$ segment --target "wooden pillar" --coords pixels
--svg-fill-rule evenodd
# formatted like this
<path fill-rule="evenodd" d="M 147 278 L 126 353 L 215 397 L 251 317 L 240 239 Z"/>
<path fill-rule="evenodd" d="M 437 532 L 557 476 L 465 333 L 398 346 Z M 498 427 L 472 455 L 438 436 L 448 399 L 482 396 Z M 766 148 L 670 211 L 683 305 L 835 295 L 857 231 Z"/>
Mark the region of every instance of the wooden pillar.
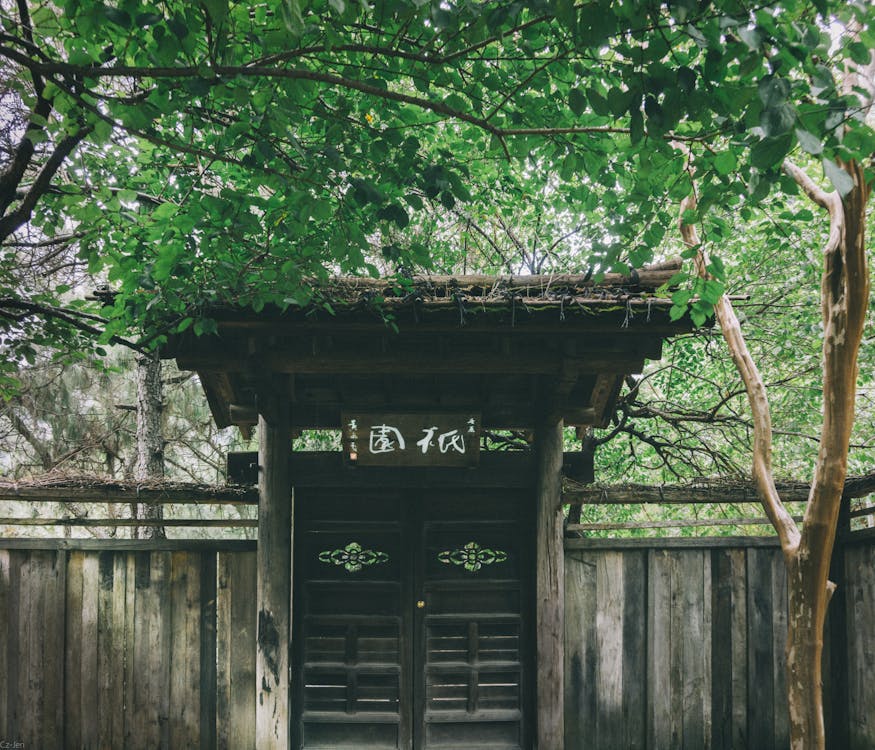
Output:
<path fill-rule="evenodd" d="M 284 750 L 289 747 L 290 707 L 289 665 L 290 649 L 292 517 L 292 490 L 289 463 L 291 444 L 289 401 L 284 390 L 278 388 L 265 398 L 259 398 L 259 513 L 257 559 L 257 603 L 256 702 L 256 745 L 259 749 Z"/>
<path fill-rule="evenodd" d="M 537 697 L 537 750 L 561 750 L 564 745 L 564 558 L 563 521 L 561 507 L 561 475 L 563 455 L 563 427 L 562 420 L 544 425 L 535 431 L 535 446 L 537 457 L 536 589 Z"/>

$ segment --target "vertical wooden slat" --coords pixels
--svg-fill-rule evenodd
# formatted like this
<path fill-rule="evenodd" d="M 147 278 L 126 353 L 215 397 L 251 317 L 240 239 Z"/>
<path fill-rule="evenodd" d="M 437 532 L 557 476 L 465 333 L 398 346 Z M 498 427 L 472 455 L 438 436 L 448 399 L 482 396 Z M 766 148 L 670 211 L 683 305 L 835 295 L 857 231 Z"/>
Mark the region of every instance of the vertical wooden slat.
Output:
<path fill-rule="evenodd" d="M 731 717 L 732 705 L 730 683 L 726 676 L 731 674 L 731 591 L 729 583 L 729 563 L 727 551 L 716 549 L 711 552 L 712 556 L 712 569 L 711 608 L 713 623 L 711 634 L 712 675 L 711 694 L 712 725 L 711 742 L 713 750 L 725 750 L 731 747 Z"/>
<path fill-rule="evenodd" d="M 746 704 L 747 685 L 746 558 L 744 549 L 715 549 L 711 557 L 711 677 L 711 727 L 712 747 L 717 750 L 746 747 L 747 725 Z"/>
<path fill-rule="evenodd" d="M 64 666 L 66 553 L 62 551 L 33 551 L 22 554 L 18 619 L 18 645 L 21 653 L 18 668 L 18 691 L 14 723 L 18 726 L 16 741 L 22 741 L 25 747 L 61 747 L 64 741 Z"/>
<path fill-rule="evenodd" d="M 652 748 L 662 748 L 675 747 L 671 734 L 672 697 L 670 668 L 671 658 L 671 571 L 673 561 L 669 552 L 662 550 L 651 550 L 648 555 L 648 650 L 647 689 L 648 717 L 647 724 L 647 747 Z"/>
<path fill-rule="evenodd" d="M 86 552 L 74 551 L 68 555 L 66 597 L 67 601 L 65 674 L 66 678 L 65 723 L 65 744 L 70 747 L 81 747 L 82 739 L 82 705 L 80 699 L 82 687 L 83 666 L 82 661 L 83 634 L 82 625 L 84 577 L 83 566 Z"/>
<path fill-rule="evenodd" d="M 875 671 L 875 545 L 870 544 L 850 547 L 845 551 L 847 591 L 846 595 L 847 627 L 849 718 L 849 749 L 862 750 L 875 747 L 875 715 L 872 710 L 875 700 L 875 680 L 871 677 Z"/>
<path fill-rule="evenodd" d="M 165 748 L 170 746 L 169 729 L 170 669 L 170 625 L 171 605 L 169 581 L 170 569 L 170 554 L 166 552 L 135 553 L 134 576 L 133 659 L 128 679 L 131 685 L 131 732 L 127 741 L 140 745 Z"/>
<path fill-rule="evenodd" d="M 705 630 L 706 608 L 710 608 L 710 597 L 706 597 L 705 569 L 710 559 L 703 551 L 681 551 L 678 563 L 678 578 L 674 583 L 680 591 L 680 615 L 678 627 L 672 633 L 680 632 L 679 657 L 682 673 L 680 689 L 682 702 L 682 747 L 687 748 L 710 748 L 710 733 L 706 727 L 705 708 L 706 698 L 710 699 L 710 678 L 707 658 L 710 652 Z"/>
<path fill-rule="evenodd" d="M 748 747 L 747 718 L 749 700 L 748 695 L 748 672 L 747 655 L 748 651 L 747 606 L 747 560 L 746 549 L 729 550 L 731 584 L 731 611 L 732 635 L 731 658 L 732 671 L 730 679 L 732 698 L 732 747 Z"/>
<path fill-rule="evenodd" d="M 170 615 L 169 662 L 170 666 L 169 735 L 170 747 L 199 747 L 200 723 L 200 668 L 201 647 L 200 556 L 197 552 L 172 552 L 170 563 Z"/>
<path fill-rule="evenodd" d="M 13 603 L 11 599 L 11 585 L 10 554 L 9 550 L 0 549 L 0 674 L 2 678 L 0 682 L 0 735 L 12 737 L 12 732 L 9 721 L 8 703 L 11 690 L 9 651 L 16 635 L 11 628 Z"/>
<path fill-rule="evenodd" d="M 99 735 L 102 747 L 120 747 L 124 744 L 125 676 L 125 652 L 126 580 L 127 556 L 123 553 L 105 551 L 98 554 L 97 641 L 97 698 L 96 712 Z"/>
<path fill-rule="evenodd" d="M 229 750 L 247 750 L 255 747 L 255 664 L 256 556 L 255 552 L 237 553 L 219 552 L 218 559 L 217 603 L 217 747 Z"/>
<path fill-rule="evenodd" d="M 646 704 L 647 666 L 647 587 L 647 564 L 646 551 L 629 550 L 624 558 L 623 667 L 623 721 L 624 732 L 620 746 L 629 750 L 641 750 L 645 749 L 647 716 Z"/>
<path fill-rule="evenodd" d="M 789 725 L 789 712 L 787 688 L 786 661 L 785 651 L 786 647 L 788 624 L 787 581 L 786 567 L 781 550 L 771 550 L 771 571 L 772 585 L 771 596 L 773 607 L 772 625 L 773 629 L 773 672 L 774 678 L 773 693 L 774 715 L 774 748 L 790 748 Z"/>
<path fill-rule="evenodd" d="M 824 635 L 823 680 L 824 686 L 824 715 L 827 746 L 831 748 L 845 748 L 850 745 L 849 732 L 850 723 L 848 685 L 849 665 L 848 660 L 849 624 L 847 617 L 847 589 L 845 552 L 847 535 L 850 531 L 850 499 L 843 498 L 840 507 L 835 543 L 830 564 L 829 579 L 837 584 L 827 611 Z"/>
<path fill-rule="evenodd" d="M 217 565 L 217 556 L 215 552 L 204 552 L 199 555 L 200 571 L 200 656 L 199 697 L 200 707 L 199 726 L 200 748 L 216 748 L 217 655 L 216 636 L 216 618 L 217 595 L 216 587 Z"/>
<path fill-rule="evenodd" d="M 773 616 L 771 551 L 751 547 L 747 550 L 748 568 L 747 578 L 748 624 L 748 740 L 751 747 L 774 747 L 774 669 L 772 620 Z"/>
<path fill-rule="evenodd" d="M 598 556 L 596 572 L 598 607 L 596 615 L 596 628 L 597 688 L 598 694 L 596 747 L 605 748 L 619 747 L 623 745 L 624 724 L 623 709 L 623 636 L 624 574 L 622 552 L 604 552 Z"/>
<path fill-rule="evenodd" d="M 257 642 L 256 665 L 256 745 L 267 750 L 282 750 L 290 746 L 290 693 L 289 666 L 290 648 L 292 543 L 291 538 L 291 481 L 289 467 L 291 439 L 288 389 L 277 383 L 275 394 L 262 394 L 262 412 L 259 417 L 259 505 Z"/>
<path fill-rule="evenodd" d="M 566 661 L 565 670 L 565 748 L 585 747 L 593 742 L 596 730 L 596 616 L 597 608 L 596 571 L 598 553 L 588 553 L 580 551 L 566 557 L 565 600 Z"/>
<path fill-rule="evenodd" d="M 686 626 L 683 608 L 685 586 L 680 568 L 684 555 L 684 551 L 671 551 L 669 555 L 670 606 L 669 617 L 669 661 L 662 667 L 668 672 L 669 678 L 668 686 L 670 711 L 668 718 L 672 748 L 682 747 L 684 728 L 684 657 L 686 646 Z"/>
<path fill-rule="evenodd" d="M 561 421 L 540 426 L 535 432 L 536 467 L 536 633 L 537 673 L 536 684 L 537 706 L 537 745 L 540 750 L 559 750 L 563 747 L 564 622 L 564 575 L 563 520 L 561 510 L 561 473 L 563 457 L 563 433 Z"/>
<path fill-rule="evenodd" d="M 68 746 L 85 747 L 97 747 L 99 735 L 98 715 L 96 709 L 98 702 L 97 675 L 98 665 L 98 560 L 95 552 L 72 552 L 68 554 L 66 592 L 65 701 L 65 741 Z"/>

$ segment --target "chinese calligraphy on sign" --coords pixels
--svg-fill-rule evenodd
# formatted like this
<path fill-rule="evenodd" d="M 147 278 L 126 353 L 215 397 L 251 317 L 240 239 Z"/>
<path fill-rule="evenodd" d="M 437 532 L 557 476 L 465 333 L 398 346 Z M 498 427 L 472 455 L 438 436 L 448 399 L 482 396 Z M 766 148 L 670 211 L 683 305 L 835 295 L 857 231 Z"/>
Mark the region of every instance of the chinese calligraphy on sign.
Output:
<path fill-rule="evenodd" d="M 347 413 L 342 415 L 344 448 L 349 459 L 360 465 L 427 466 L 474 466 L 479 460 L 480 415 L 468 413 L 460 414 L 373 414 Z"/>

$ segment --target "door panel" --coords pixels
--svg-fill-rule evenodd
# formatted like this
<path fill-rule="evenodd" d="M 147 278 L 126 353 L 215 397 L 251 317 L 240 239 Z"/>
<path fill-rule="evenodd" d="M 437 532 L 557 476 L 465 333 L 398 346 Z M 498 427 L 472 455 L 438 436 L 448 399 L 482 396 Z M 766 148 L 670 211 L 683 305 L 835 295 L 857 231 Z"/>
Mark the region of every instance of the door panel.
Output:
<path fill-rule="evenodd" d="M 527 664 L 531 656 L 531 636 L 521 615 L 532 595 L 522 572 L 531 568 L 522 497 L 513 495 L 467 491 L 450 499 L 422 492 L 372 496 L 295 496 L 295 694 L 293 738 L 295 748 L 518 748 L 529 747 L 525 707 L 531 700 Z"/>
<path fill-rule="evenodd" d="M 417 709 L 415 717 L 417 748 L 501 748 L 507 750 L 527 747 L 525 717 L 529 686 L 525 680 L 528 635 L 522 617 L 529 593 L 520 572 L 528 568 L 528 545 L 524 537 L 523 502 L 519 496 L 503 494 L 482 495 L 449 500 L 427 497 L 422 501 L 418 572 L 415 587 L 426 606 L 418 613 L 415 633 Z"/>

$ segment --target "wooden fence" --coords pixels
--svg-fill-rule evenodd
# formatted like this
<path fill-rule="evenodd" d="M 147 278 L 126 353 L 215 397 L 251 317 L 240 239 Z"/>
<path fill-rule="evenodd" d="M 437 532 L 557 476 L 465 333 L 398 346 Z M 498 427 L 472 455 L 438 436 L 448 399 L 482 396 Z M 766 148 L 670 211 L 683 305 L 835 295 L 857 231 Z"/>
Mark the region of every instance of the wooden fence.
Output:
<path fill-rule="evenodd" d="M 186 549 L 173 549 L 174 543 L 127 543 L 128 549 L 109 549 L 110 541 L 100 540 L 98 549 L 52 549 L 52 543 L 28 541 L 30 548 L 0 550 L 0 740 L 23 742 L 23 748 L 141 748 L 254 748 L 256 567 L 254 542 L 186 543 Z M 20 546 L 12 540 L 3 540 L 3 546 Z"/>
<path fill-rule="evenodd" d="M 786 575 L 780 551 L 772 539 L 573 540 L 566 552 L 566 748 L 613 749 L 789 748 L 784 649 L 787 628 Z M 875 545 L 869 542 L 848 545 L 844 552 L 844 596 L 833 599 L 828 626 L 826 664 L 828 732 L 834 748 L 861 750 L 875 748 L 875 599 Z"/>
<path fill-rule="evenodd" d="M 254 748 L 255 550 L 253 542 L 7 541 L 0 541 L 0 740 L 22 742 L 24 748 L 187 747 Z M 569 540 L 566 558 L 566 748 L 782 748 L 788 745 L 782 651 L 786 620 L 784 572 L 777 548 L 769 540 Z M 844 600 L 834 600 L 830 615 L 847 627 L 833 634 L 830 658 L 848 678 L 832 694 L 846 697 L 843 704 L 831 701 L 831 733 L 853 750 L 875 746 L 875 548 L 872 537 L 845 549 Z"/>

